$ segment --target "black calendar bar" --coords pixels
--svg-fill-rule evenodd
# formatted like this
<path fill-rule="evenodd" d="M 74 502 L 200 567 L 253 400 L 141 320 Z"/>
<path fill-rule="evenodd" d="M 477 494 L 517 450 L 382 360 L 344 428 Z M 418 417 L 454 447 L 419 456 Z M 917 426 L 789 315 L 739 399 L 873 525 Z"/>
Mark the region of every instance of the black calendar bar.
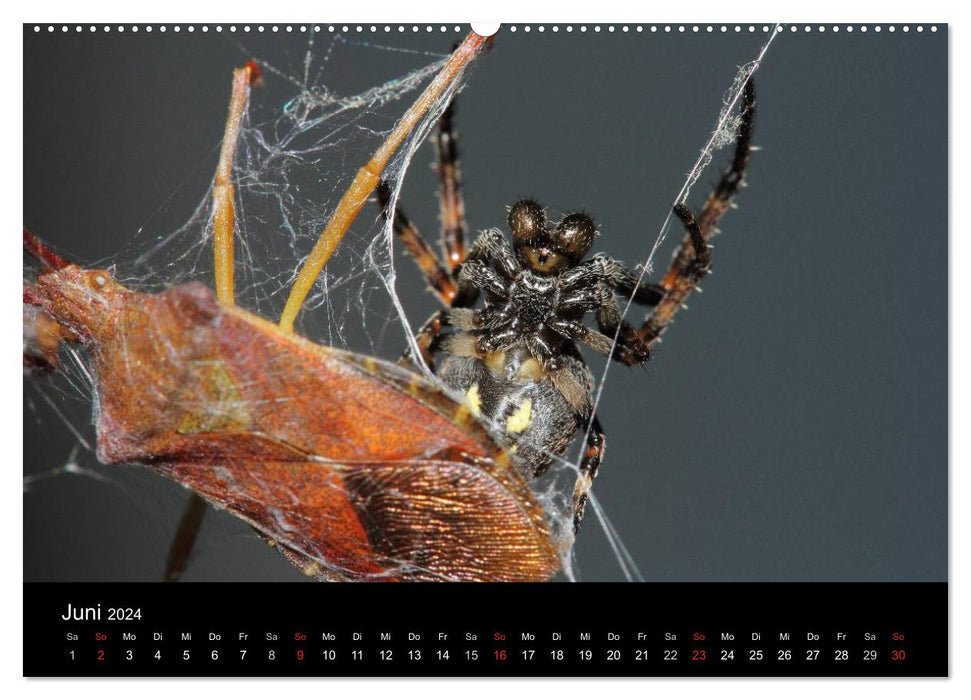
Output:
<path fill-rule="evenodd" d="M 947 583 L 755 584 L 113 584 L 26 583 L 25 588 L 25 676 L 661 676 L 947 676 Z"/>

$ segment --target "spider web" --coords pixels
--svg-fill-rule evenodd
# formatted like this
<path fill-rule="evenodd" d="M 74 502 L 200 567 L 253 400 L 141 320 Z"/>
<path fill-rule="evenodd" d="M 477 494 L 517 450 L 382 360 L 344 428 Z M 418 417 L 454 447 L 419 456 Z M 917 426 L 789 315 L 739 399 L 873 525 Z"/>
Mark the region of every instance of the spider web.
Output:
<path fill-rule="evenodd" d="M 259 56 L 267 86 L 253 93 L 241 137 L 234 170 L 236 193 L 236 298 L 239 305 L 268 319 L 277 319 L 299 268 L 360 164 L 384 140 L 399 116 L 442 65 L 448 54 L 412 51 L 338 34 L 321 37 L 310 34 L 300 61 Z M 319 343 L 393 360 L 408 346 L 416 350 L 414 330 L 424 317 L 415 318 L 399 288 L 398 266 L 403 264 L 390 226 L 378 218 L 377 207 L 365 209 L 314 286 L 298 322 L 298 332 Z M 211 191 L 205 194 L 187 221 L 168 233 L 146 228 L 111 262 L 118 281 L 141 291 L 157 291 L 198 278 L 212 286 Z M 572 553 L 570 496 L 583 448 L 571 459 L 555 456 L 554 467 L 533 486 L 548 514 L 563 554 L 562 569 L 567 579 L 579 579 Z M 734 140 L 734 108 L 749 77 L 755 72 L 776 35 L 774 30 L 755 59 L 740 68 L 726 95 L 714 129 L 673 202 L 684 201 L 718 149 Z M 94 452 L 80 415 L 67 415 L 59 405 L 58 396 L 90 396 L 92 383 L 85 356 L 72 348 L 65 359 L 62 386 L 38 395 L 77 436 L 79 450 Z M 444 96 L 402 147 L 384 174 L 393 185 L 393 206 L 414 157 L 452 94 Z M 591 494 L 590 508 L 602 528 L 625 579 L 644 579 L 599 501 Z M 25 479 L 25 490 L 45 477 L 73 472 L 110 480 L 104 470 L 80 465 L 74 452 L 66 464 L 45 475 Z M 672 226 L 669 213 L 639 266 L 642 278 L 652 270 L 654 258 Z M 595 390 L 595 409 L 599 405 L 610 367 L 607 362 Z M 374 70 L 360 71 L 361 63 L 378 64 Z M 621 308 L 626 317 L 630 302 Z"/>

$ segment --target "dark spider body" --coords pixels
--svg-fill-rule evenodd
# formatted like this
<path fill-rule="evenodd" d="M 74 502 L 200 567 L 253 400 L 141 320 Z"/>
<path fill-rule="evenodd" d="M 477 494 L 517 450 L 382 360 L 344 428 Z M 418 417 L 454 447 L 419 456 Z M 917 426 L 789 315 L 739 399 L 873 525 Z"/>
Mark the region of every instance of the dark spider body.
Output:
<path fill-rule="evenodd" d="M 542 475 L 567 450 L 579 431 L 586 432 L 586 451 L 580 463 L 573 498 L 574 527 L 579 528 L 589 492 L 605 451 L 604 432 L 593 410 L 593 377 L 579 350 L 582 345 L 630 367 L 648 362 L 651 349 L 711 267 L 710 239 L 717 233 L 716 225 L 743 184 L 750 154 L 755 105 L 754 84 L 749 80 L 744 89 L 733 159 L 697 218 L 682 201 L 672 209 L 687 232 L 661 284 L 641 282 L 637 274 L 601 253 L 585 260 L 597 233 L 593 221 L 583 213 L 570 213 L 557 223 L 548 222 L 544 209 L 533 200 L 520 200 L 509 209 L 508 222 L 512 243 L 497 229 L 483 231 L 467 251 L 456 142 L 452 127 L 453 106 L 442 114 L 436 139 L 440 185 L 443 261 L 439 259 L 399 207 L 394 212 L 392 228 L 418 263 L 430 285 L 447 309 L 432 315 L 415 338 L 423 360 L 448 387 L 464 395 L 466 405 L 516 457 L 520 471 L 530 480 Z M 641 326 L 636 328 L 622 319 L 617 297 L 654 308 Z M 391 189 L 384 183 L 377 191 L 384 215 L 390 215 Z M 584 325 L 585 317 L 594 315 L 598 331 Z"/>
<path fill-rule="evenodd" d="M 581 342 L 609 355 L 620 320 L 607 271 L 625 271 L 619 264 L 600 255 L 582 264 L 596 233 L 592 219 L 581 213 L 570 214 L 553 227 L 547 226 L 545 213 L 538 203 L 524 199 L 511 207 L 508 219 L 514 246 L 496 229 L 482 233 L 473 246 L 458 275 L 458 293 L 447 319 L 458 332 L 445 338 L 442 345 L 445 356 L 436 374 L 450 387 L 463 393 L 469 406 L 515 451 L 519 465 L 526 478 L 535 478 L 546 471 L 556 457 L 563 455 L 579 430 L 588 428 L 592 412 L 594 380 L 575 343 Z M 647 347 L 634 332 L 623 333 L 615 355 L 631 364 L 645 362 L 650 355 Z M 604 319 L 600 327 L 611 335 L 587 329 L 582 322 L 588 312 L 599 312 Z M 476 312 L 469 308 L 480 294 L 485 298 L 484 308 Z"/>

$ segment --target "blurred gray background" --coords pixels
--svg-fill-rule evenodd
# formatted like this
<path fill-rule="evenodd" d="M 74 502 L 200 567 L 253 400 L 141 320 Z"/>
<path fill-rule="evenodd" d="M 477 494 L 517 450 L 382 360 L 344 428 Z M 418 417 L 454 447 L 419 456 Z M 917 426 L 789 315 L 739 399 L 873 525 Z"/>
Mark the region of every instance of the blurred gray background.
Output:
<path fill-rule="evenodd" d="M 595 493 L 647 581 L 937 581 L 947 577 L 947 31 L 804 33 L 778 36 L 757 75 L 759 113 L 748 187 L 723 221 L 714 252 L 714 273 L 671 329 L 647 370 L 611 368 L 600 408 L 609 446 Z M 504 225 L 506 204 L 533 195 L 556 212 L 585 208 L 600 224 L 597 248 L 632 265 L 645 259 L 673 200 L 708 136 L 738 66 L 756 56 L 766 37 L 762 32 L 608 32 L 502 31 L 491 53 L 476 67 L 457 107 L 468 218 L 473 230 Z M 107 260 L 187 221 L 208 187 L 223 126 L 232 68 L 253 57 L 299 74 L 307 51 L 307 35 L 222 33 L 35 33 L 25 26 L 24 221 L 34 232 L 82 263 Z M 184 491 L 139 467 L 99 467 L 50 408 L 44 394 L 83 429 L 91 410 L 42 379 L 43 394 L 25 380 L 25 576 L 27 580 L 158 580 Z M 233 517 L 209 516 L 186 580 L 304 580 Z M 357 47 L 352 67 L 329 74 L 336 89 L 357 79 L 356 91 L 429 62 L 450 48 L 456 33 L 355 34 L 347 39 L 377 45 Z M 432 149 L 425 145 L 407 175 L 402 202 L 429 238 L 437 237 Z M 622 574 L 597 522 L 589 515 L 575 551 L 581 580 L 621 580 Z M 398 289 L 416 323 L 435 307 L 407 263 Z M 730 152 L 724 150 L 691 193 L 690 204 L 699 207 Z M 655 262 L 655 280 L 661 276 L 680 233 L 674 228 Z M 99 477 L 51 473 L 72 459 Z M 265 99 L 270 101 L 283 82 L 269 73 Z M 330 38 L 318 38 L 315 51 L 325 51 Z"/>

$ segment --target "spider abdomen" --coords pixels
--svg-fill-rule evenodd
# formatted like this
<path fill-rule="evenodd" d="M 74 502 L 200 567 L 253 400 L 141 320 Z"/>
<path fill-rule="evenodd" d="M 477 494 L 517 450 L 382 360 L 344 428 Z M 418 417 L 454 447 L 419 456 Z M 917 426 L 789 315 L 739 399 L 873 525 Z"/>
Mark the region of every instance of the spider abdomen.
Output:
<path fill-rule="evenodd" d="M 563 455 L 584 423 L 576 403 L 589 407 L 592 403 L 593 376 L 577 352 L 565 353 L 562 367 L 557 372 L 559 378 L 577 389 L 570 401 L 554 381 L 554 374 L 542 369 L 526 348 L 519 346 L 505 352 L 499 352 L 483 357 L 452 353 L 446 355 L 438 370 L 439 377 L 450 387 L 462 393 L 470 408 L 513 455 L 520 470 L 530 480 L 545 472 L 555 459 Z"/>

